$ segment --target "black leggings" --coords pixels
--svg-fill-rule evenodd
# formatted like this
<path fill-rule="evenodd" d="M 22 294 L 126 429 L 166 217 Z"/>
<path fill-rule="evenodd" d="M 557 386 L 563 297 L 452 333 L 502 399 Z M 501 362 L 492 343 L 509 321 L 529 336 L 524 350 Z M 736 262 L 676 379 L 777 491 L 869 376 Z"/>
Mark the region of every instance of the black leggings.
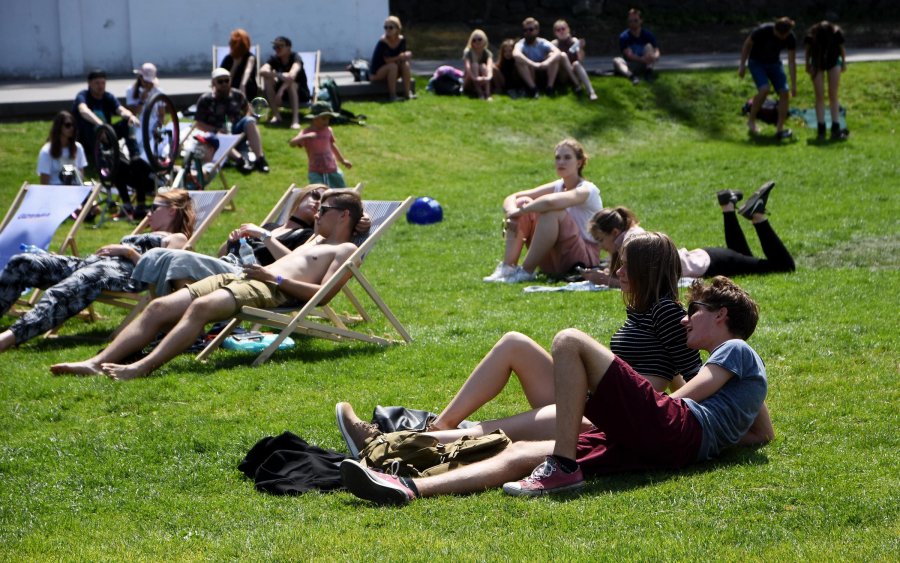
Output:
<path fill-rule="evenodd" d="M 761 259 L 753 256 L 745 237 L 739 225 L 736 212 L 723 212 L 725 237 L 727 248 L 703 248 L 712 258 L 704 277 L 713 277 L 718 275 L 729 276 L 752 274 L 762 274 L 778 272 L 791 272 L 795 270 L 794 260 L 770 225 L 768 220 L 754 224 L 766 259 Z"/>

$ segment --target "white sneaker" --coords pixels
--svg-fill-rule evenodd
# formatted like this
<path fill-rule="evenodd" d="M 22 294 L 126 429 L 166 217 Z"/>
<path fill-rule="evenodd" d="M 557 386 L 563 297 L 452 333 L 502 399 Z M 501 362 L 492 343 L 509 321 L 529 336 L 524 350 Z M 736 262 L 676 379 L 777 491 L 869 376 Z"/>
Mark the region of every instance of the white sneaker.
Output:
<path fill-rule="evenodd" d="M 500 262 L 491 275 L 483 278 L 483 282 L 501 282 L 516 272 L 516 267 L 507 265 L 503 262 Z"/>
<path fill-rule="evenodd" d="M 536 279 L 536 274 L 527 272 L 519 265 L 512 274 L 500 280 L 506 283 L 515 283 L 528 282 L 532 281 Z"/>

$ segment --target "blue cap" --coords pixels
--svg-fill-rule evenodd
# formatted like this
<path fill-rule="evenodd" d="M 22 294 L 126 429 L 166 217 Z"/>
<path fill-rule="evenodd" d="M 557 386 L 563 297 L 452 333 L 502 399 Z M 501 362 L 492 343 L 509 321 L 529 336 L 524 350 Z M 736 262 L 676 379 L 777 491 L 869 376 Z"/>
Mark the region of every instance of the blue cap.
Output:
<path fill-rule="evenodd" d="M 419 197 L 411 206 L 407 212 L 406 216 L 409 223 L 420 224 L 430 224 L 442 221 L 443 217 L 443 212 L 440 204 L 435 200 L 427 196 L 425 197 Z"/>

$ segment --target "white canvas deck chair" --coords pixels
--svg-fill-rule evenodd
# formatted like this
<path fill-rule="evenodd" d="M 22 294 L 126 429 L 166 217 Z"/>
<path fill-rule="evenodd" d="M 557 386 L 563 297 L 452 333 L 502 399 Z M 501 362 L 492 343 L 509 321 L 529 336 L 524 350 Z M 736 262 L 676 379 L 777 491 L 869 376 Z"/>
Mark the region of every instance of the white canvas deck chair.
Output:
<path fill-rule="evenodd" d="M 11 257 L 22 252 L 20 244 L 34 245 L 43 249 L 49 249 L 52 239 L 65 219 L 75 212 L 85 202 L 55 253 L 78 255 L 78 251 L 75 236 L 90 212 L 101 187 L 100 185 L 37 185 L 24 182 L 0 224 L 0 269 L 4 268 Z M 16 305 L 31 308 L 39 297 L 41 292 L 34 289 L 26 300 L 20 300 Z"/>
<path fill-rule="evenodd" d="M 299 52 L 307 80 L 307 85 L 310 96 L 309 106 L 317 100 L 318 92 L 321 51 L 317 51 Z"/>
<path fill-rule="evenodd" d="M 228 190 L 190 191 L 189 194 L 193 202 L 195 214 L 195 228 L 184 249 L 192 250 L 200 238 L 223 210 L 233 199 L 238 188 L 234 186 Z M 114 337 L 143 310 L 152 298 L 149 291 L 137 292 L 118 292 L 104 291 L 96 301 L 128 310 L 128 314 L 110 338 Z M 144 231 L 149 223 L 149 215 L 131 233 L 138 234 Z"/>
<path fill-rule="evenodd" d="M 75 236 L 87 216 L 100 189 L 100 185 L 40 185 L 24 182 L 0 224 L 0 270 L 4 267 L 13 255 L 21 253 L 20 244 L 34 245 L 47 250 L 53 238 L 63 221 L 77 211 L 83 202 L 85 203 L 56 252 L 62 254 L 68 252 L 77 256 Z"/>
<path fill-rule="evenodd" d="M 413 202 L 414 198 L 410 197 L 403 201 L 364 201 L 365 212 L 372 218 L 372 228 L 358 243 L 358 248 L 338 270 L 309 301 L 295 309 L 264 309 L 243 307 L 221 332 L 196 358 L 202 361 L 218 348 L 238 323 L 246 321 L 279 329 L 278 337 L 253 361 L 253 366 L 259 366 L 270 357 L 288 335 L 297 334 L 319 337 L 336 341 L 355 340 L 384 345 L 396 342 L 410 342 L 412 338 L 366 277 L 361 273 L 362 261 L 382 236 Z M 350 276 L 343 288 L 354 279 L 397 332 L 401 340 L 377 336 L 350 328 L 346 322 L 332 312 L 323 299 L 349 272 Z M 364 321 L 370 321 L 371 317 L 365 312 L 359 300 L 353 297 L 353 305 L 362 312 Z"/>

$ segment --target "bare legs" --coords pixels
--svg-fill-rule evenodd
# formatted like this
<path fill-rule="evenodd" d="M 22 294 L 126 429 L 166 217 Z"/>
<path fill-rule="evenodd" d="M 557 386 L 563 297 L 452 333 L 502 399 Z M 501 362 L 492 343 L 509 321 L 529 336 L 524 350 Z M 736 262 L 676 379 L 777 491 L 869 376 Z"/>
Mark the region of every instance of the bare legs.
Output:
<path fill-rule="evenodd" d="M 531 407 L 542 407 L 553 403 L 553 385 L 551 377 L 553 366 L 550 354 L 530 338 L 519 332 L 509 332 L 502 337 L 475 368 L 462 387 L 433 423 L 432 429 L 454 429 L 463 420 L 499 394 L 509 381 L 512 374 L 516 375 Z"/>
<path fill-rule="evenodd" d="M 554 363 L 554 371 L 556 408 L 556 426 L 554 454 L 575 460 L 578 436 L 581 431 L 584 406 L 588 391 L 596 388 L 614 360 L 612 352 L 584 333 L 575 329 L 567 329 L 557 334 L 552 345 L 552 352 Z"/>
<path fill-rule="evenodd" d="M 372 76 L 371 81 L 385 81 L 388 89 L 389 99 L 393 101 L 398 99 L 396 90 L 398 77 L 402 80 L 404 91 L 404 95 L 409 98 L 411 97 L 411 69 L 408 61 L 386 63 Z"/>
<path fill-rule="evenodd" d="M 560 64 L 559 56 L 554 57 L 552 56 L 539 63 L 536 64 L 521 58 L 516 58 L 516 67 L 522 79 L 525 83 L 527 87 L 533 91 L 537 90 L 536 81 L 536 75 L 539 70 L 546 73 L 547 88 L 551 89 L 554 87 Z"/>
<path fill-rule="evenodd" d="M 833 135 L 835 130 L 840 130 L 840 120 L 839 89 L 841 70 L 841 66 L 836 66 L 826 71 L 817 71 L 812 77 L 815 95 L 815 103 L 817 122 L 819 125 L 819 138 L 824 137 L 825 113 L 825 104 L 824 102 L 825 92 L 824 78 L 827 73 L 828 79 L 828 93 Z"/>
<path fill-rule="evenodd" d="M 763 103 L 767 97 L 770 90 L 769 86 L 765 86 L 758 89 L 757 93 L 752 100 L 751 109 L 749 114 L 747 123 L 750 134 L 755 134 L 759 133 L 759 128 L 756 123 L 756 117 Z"/>
<path fill-rule="evenodd" d="M 509 223 L 506 232 L 506 246 L 504 256 L 504 263 L 511 266 L 517 265 L 523 248 L 526 243 L 529 248 L 522 266 L 527 273 L 533 273 L 541 262 L 557 243 L 562 222 L 566 216 L 566 210 L 557 210 L 534 215 L 535 219 L 522 217 Z M 530 237 L 528 231 L 532 229 L 531 221 L 535 222 Z"/>

